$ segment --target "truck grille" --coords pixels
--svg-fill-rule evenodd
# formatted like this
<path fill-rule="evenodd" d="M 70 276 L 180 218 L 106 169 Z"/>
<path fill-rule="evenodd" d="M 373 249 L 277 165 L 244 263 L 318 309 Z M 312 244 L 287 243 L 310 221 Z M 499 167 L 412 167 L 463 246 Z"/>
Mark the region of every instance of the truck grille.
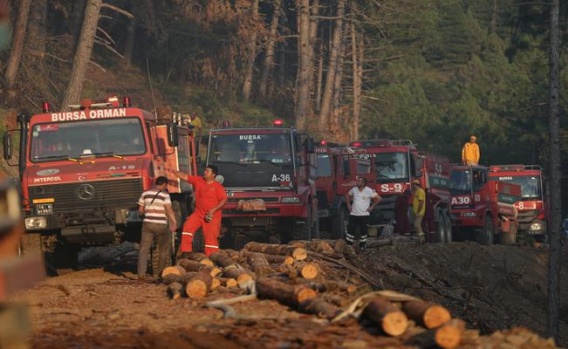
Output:
<path fill-rule="evenodd" d="M 30 203 L 38 199 L 54 199 L 53 208 L 55 213 L 67 213 L 87 211 L 97 208 L 128 208 L 137 205 L 137 202 L 143 190 L 142 181 L 139 177 L 134 179 L 121 179 L 63 184 L 54 184 L 30 187 Z"/>

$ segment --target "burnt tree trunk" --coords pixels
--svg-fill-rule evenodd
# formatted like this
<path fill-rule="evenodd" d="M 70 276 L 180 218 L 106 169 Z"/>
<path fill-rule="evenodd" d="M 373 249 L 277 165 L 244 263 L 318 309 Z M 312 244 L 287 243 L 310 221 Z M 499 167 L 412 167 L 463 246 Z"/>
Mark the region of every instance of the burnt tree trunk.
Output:
<path fill-rule="evenodd" d="M 79 102 L 82 93 L 83 85 L 92 53 L 102 4 L 102 0 L 88 0 L 85 9 L 85 13 L 78 46 L 75 55 L 69 81 L 62 102 L 61 109 L 66 111 L 70 104 Z"/>

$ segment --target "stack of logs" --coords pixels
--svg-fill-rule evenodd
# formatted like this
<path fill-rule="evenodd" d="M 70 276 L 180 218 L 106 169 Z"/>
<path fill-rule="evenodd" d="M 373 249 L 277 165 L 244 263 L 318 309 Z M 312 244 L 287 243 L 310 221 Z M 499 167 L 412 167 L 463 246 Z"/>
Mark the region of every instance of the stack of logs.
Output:
<path fill-rule="evenodd" d="M 208 257 L 200 253 L 192 253 L 185 259 L 179 260 L 176 265 L 165 269 L 162 274 L 162 280 L 167 286 L 168 295 L 174 299 L 185 297 L 202 300 L 210 291 L 239 293 L 254 292 L 258 298 L 273 299 L 300 312 L 317 315 L 330 321 L 337 321 L 348 316 L 357 316 L 363 322 L 377 327 L 386 335 L 396 337 L 406 333 L 415 333 L 409 340 L 445 348 L 454 348 L 459 344 L 466 325 L 462 320 L 452 318 L 449 311 L 441 305 L 429 303 L 414 297 L 390 291 L 371 292 L 368 286 L 370 279 L 366 274 L 350 265 L 347 261 L 355 252 L 341 240 L 333 241 L 316 240 L 291 242 L 287 245 L 281 245 L 250 242 L 241 251 L 221 250 Z"/>

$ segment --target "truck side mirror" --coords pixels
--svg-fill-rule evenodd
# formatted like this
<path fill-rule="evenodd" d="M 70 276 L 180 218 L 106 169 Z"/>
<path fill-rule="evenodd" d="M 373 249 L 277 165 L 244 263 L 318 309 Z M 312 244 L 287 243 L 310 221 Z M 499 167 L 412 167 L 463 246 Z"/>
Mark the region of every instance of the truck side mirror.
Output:
<path fill-rule="evenodd" d="M 12 157 L 12 138 L 10 134 L 11 133 L 6 132 L 4 135 L 4 140 L 3 138 L 4 146 L 4 150 L 3 148 L 4 154 L 4 159 L 6 160 L 10 160 Z"/>
<path fill-rule="evenodd" d="M 179 145 L 178 130 L 177 126 L 176 124 L 172 122 L 168 122 L 167 127 L 167 129 L 168 145 L 172 147 L 176 147 Z"/>
<path fill-rule="evenodd" d="M 305 144 L 304 144 L 307 153 L 311 154 L 315 152 L 315 146 L 314 139 L 311 137 L 307 137 L 305 140 Z"/>

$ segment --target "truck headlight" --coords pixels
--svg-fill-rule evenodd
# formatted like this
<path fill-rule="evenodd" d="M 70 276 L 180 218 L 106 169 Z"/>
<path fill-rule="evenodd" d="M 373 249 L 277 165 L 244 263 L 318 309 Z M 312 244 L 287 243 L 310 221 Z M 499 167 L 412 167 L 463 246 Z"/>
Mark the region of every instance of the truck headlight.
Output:
<path fill-rule="evenodd" d="M 25 228 L 29 230 L 40 229 L 45 229 L 47 226 L 47 218 L 45 217 L 40 216 L 36 217 L 29 217 L 24 219 Z"/>
<path fill-rule="evenodd" d="M 462 212 L 461 215 L 463 217 L 475 217 L 476 215 L 476 213 L 474 212 Z"/>
<path fill-rule="evenodd" d="M 300 198 L 298 197 L 283 197 L 282 199 L 282 203 L 300 203 Z"/>
<path fill-rule="evenodd" d="M 530 228 L 531 231 L 541 231 L 542 229 L 542 224 L 539 222 L 534 222 L 536 223 L 531 223 Z"/>

